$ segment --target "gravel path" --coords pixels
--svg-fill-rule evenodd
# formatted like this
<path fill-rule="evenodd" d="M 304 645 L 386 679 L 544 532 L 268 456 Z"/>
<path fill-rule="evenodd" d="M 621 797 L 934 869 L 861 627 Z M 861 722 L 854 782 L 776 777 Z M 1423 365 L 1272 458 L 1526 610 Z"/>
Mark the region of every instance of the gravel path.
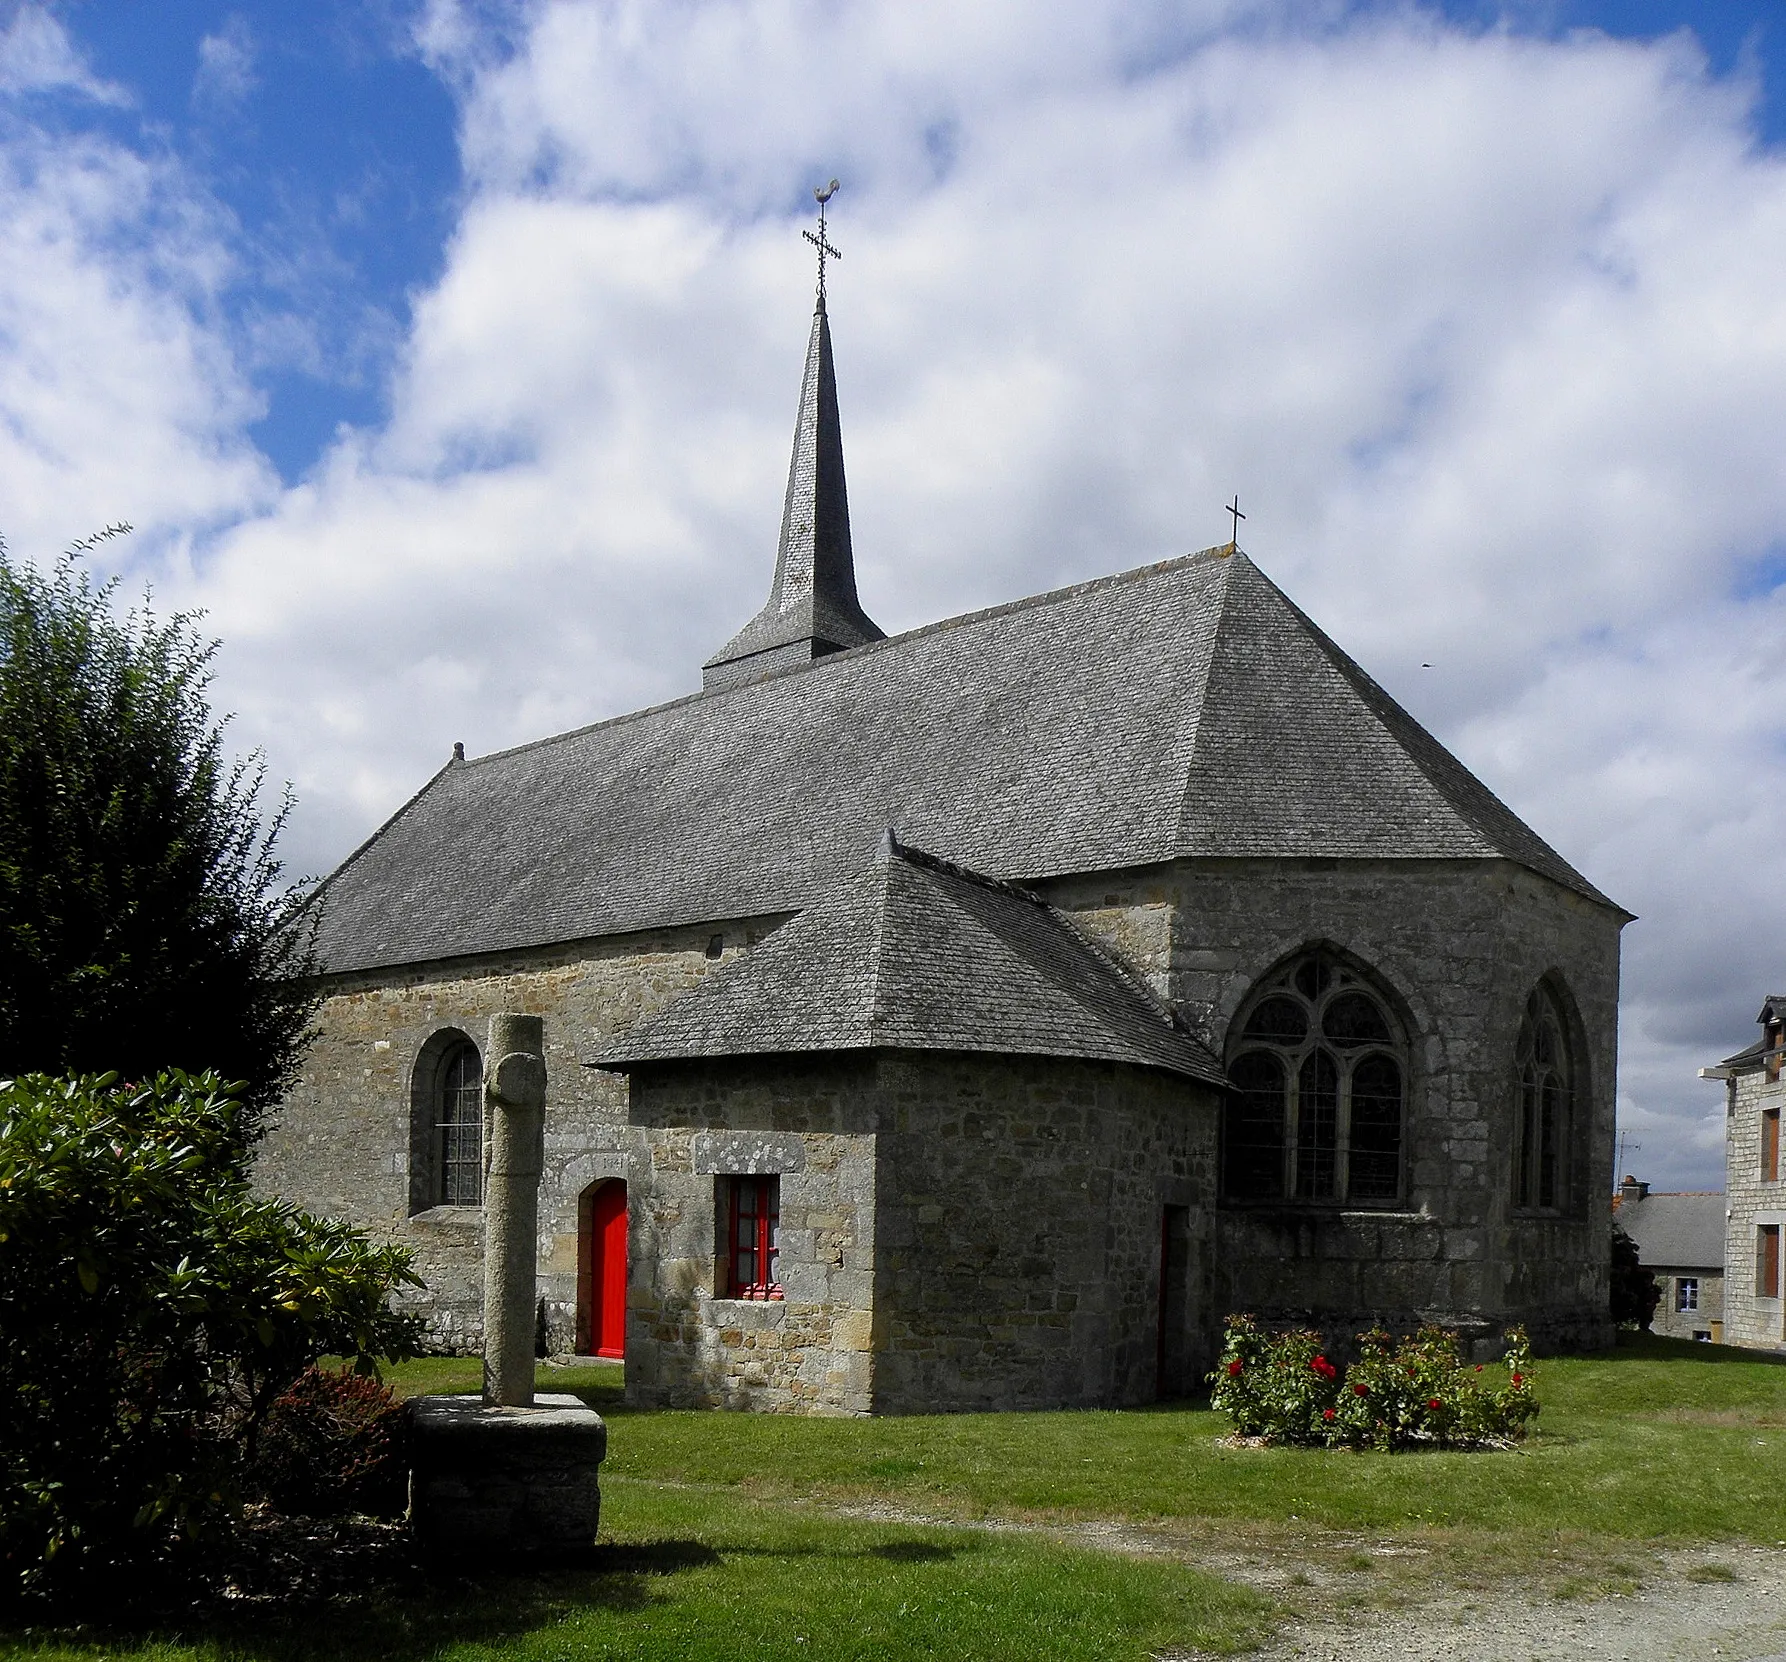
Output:
<path fill-rule="evenodd" d="M 1465 1662 L 1553 1662 L 1696 1662 L 1713 1657 L 1741 1662 L 1786 1662 L 1786 1551 L 1724 1548 L 1654 1555 L 1660 1571 L 1633 1593 L 1582 1601 L 1535 1598 L 1508 1590 L 1446 1602 L 1423 1603 L 1398 1611 L 1357 1611 L 1292 1622 L 1260 1657 L 1318 1662 Z M 1694 1582 L 1686 1575 L 1711 1563 L 1735 1573 L 1735 1581 Z"/>

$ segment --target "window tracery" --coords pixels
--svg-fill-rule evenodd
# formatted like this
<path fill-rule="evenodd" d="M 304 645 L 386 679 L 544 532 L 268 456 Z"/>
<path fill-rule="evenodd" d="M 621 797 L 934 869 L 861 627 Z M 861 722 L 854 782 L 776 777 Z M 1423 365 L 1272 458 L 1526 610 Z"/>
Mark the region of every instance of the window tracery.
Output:
<path fill-rule="evenodd" d="M 1515 1205 L 1525 1209 L 1562 1209 L 1567 1197 L 1567 1155 L 1572 1121 L 1573 1067 L 1566 1018 L 1551 988 L 1541 984 L 1529 996 L 1518 1040 L 1516 1063 L 1519 1086 L 1518 1116 L 1515 1141 Z"/>
<path fill-rule="evenodd" d="M 1303 953 L 1265 979 L 1235 1024 L 1228 1071 L 1231 1088 L 1224 1115 L 1222 1178 L 1224 1195 L 1233 1199 L 1285 1199 L 1376 1205 L 1392 1203 L 1400 1197 L 1406 1071 L 1406 1042 L 1381 993 L 1330 950 Z"/>

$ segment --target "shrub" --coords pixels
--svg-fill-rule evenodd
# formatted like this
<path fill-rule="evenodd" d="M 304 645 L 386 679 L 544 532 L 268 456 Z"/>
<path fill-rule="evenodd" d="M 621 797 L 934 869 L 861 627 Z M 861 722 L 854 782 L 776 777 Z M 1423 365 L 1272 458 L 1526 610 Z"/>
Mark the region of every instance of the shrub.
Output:
<path fill-rule="evenodd" d="M 356 1513 L 395 1518 L 406 1509 L 406 1470 L 402 1448 L 402 1406 L 390 1389 L 374 1378 L 311 1366 L 273 1402 L 259 1435 L 252 1471 L 253 1482 L 282 1512 L 324 1517 Z"/>
<path fill-rule="evenodd" d="M 416 1354 L 420 1319 L 391 1308 L 392 1294 L 417 1282 L 403 1251 L 373 1245 L 352 1228 L 252 1194 L 240 1126 L 242 1095 L 213 1077 L 169 1073 L 133 1087 L 108 1076 L 0 1081 L 0 1536 L 0 1586 L 45 1586 L 61 1572 L 145 1562 L 203 1537 L 229 1519 L 258 1428 L 277 1398 L 319 1355 L 342 1354 L 370 1373 L 376 1357 Z"/>
<path fill-rule="evenodd" d="M 1307 1331 L 1265 1333 L 1251 1316 L 1230 1317 L 1221 1361 L 1211 1375 L 1213 1407 L 1230 1415 L 1237 1433 L 1279 1444 L 1392 1450 L 1412 1447 L 1477 1448 L 1505 1446 L 1523 1436 L 1527 1423 L 1539 1410 L 1532 1383 L 1529 1344 L 1522 1328 L 1508 1329 L 1506 1355 L 1492 1370 L 1464 1363 L 1456 1334 L 1428 1326 L 1400 1344 L 1380 1329 L 1359 1336 L 1360 1358 L 1342 1374 L 1325 1354 L 1319 1334 Z"/>

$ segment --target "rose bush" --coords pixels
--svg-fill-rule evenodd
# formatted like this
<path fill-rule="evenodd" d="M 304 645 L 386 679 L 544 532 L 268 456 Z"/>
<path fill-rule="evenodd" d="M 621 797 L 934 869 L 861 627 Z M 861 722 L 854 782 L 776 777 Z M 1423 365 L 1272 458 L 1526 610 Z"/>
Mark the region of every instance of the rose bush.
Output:
<path fill-rule="evenodd" d="M 1343 1374 L 1325 1354 L 1320 1334 L 1305 1330 L 1269 1334 L 1249 1315 L 1229 1318 L 1221 1361 L 1211 1375 L 1213 1407 L 1230 1415 L 1236 1433 L 1280 1444 L 1389 1450 L 1414 1447 L 1465 1448 L 1503 1447 L 1520 1438 L 1539 1407 L 1533 1388 L 1529 1343 L 1522 1328 L 1508 1329 L 1506 1353 L 1498 1364 L 1473 1367 L 1463 1361 L 1457 1334 L 1429 1326 L 1399 1343 L 1380 1329 L 1359 1336 L 1360 1356 Z"/>

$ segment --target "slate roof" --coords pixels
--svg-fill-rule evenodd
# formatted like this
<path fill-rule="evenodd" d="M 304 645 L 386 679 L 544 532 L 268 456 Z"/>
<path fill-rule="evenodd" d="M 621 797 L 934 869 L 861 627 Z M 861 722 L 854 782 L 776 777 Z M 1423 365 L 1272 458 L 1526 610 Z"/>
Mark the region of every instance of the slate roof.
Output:
<path fill-rule="evenodd" d="M 482 759 L 451 763 L 321 887 L 316 949 L 329 971 L 354 971 L 800 908 L 862 858 L 884 828 L 993 878 L 1030 880 L 1205 856 L 1510 859 L 1611 907 L 1310 622 L 1245 556 L 1222 547 L 858 646 L 748 684 L 716 690 Z"/>
<path fill-rule="evenodd" d="M 889 836 L 878 857 L 755 947 L 623 1037 L 595 1064 L 623 1071 L 649 1062 L 698 1057 L 895 1048 L 1085 1058 L 1160 1068 L 1219 1087 L 1224 1077 L 1214 1056 L 1176 1023 L 1145 987 L 1039 898 L 897 844 Z"/>
<path fill-rule="evenodd" d="M 1615 1215 L 1618 1223 L 1638 1246 L 1640 1262 L 1646 1266 L 1706 1270 L 1722 1273 L 1724 1267 L 1726 1196 L 1721 1193 L 1655 1193 L 1621 1203 Z"/>

